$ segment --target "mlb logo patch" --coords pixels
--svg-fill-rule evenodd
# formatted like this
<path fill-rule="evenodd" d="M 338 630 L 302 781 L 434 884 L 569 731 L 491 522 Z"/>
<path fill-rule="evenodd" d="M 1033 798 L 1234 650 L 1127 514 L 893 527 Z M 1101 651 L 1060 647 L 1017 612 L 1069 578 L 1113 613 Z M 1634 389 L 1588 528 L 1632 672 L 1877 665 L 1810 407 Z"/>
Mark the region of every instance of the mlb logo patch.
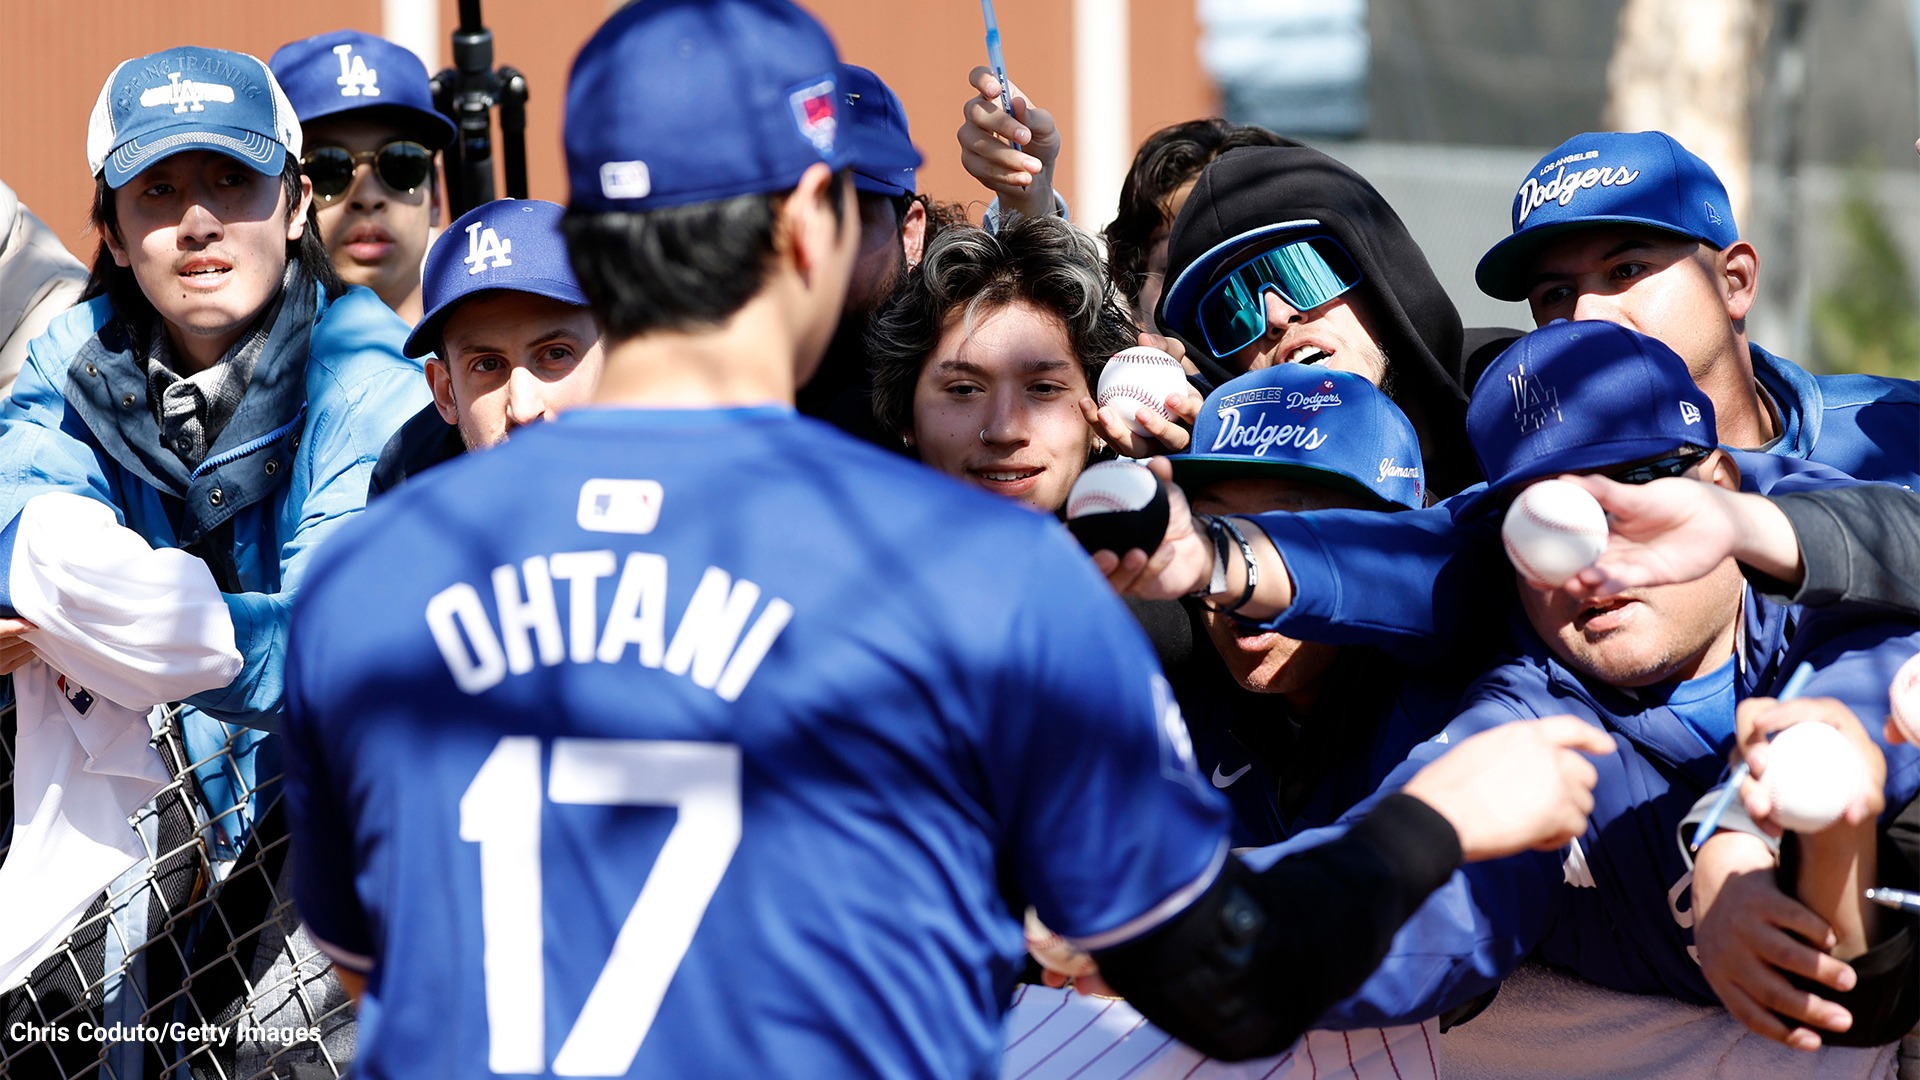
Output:
<path fill-rule="evenodd" d="M 594 478 L 585 482 L 580 489 L 576 515 L 577 524 L 584 530 L 603 533 L 646 534 L 652 532 L 658 522 L 664 490 L 659 481 Z"/>
<path fill-rule="evenodd" d="M 56 679 L 57 688 L 77 714 L 84 715 L 89 711 L 95 699 L 88 691 L 76 684 L 71 684 L 63 674 Z"/>
<path fill-rule="evenodd" d="M 836 87 L 830 78 L 792 92 L 789 97 L 794 118 L 799 132 L 812 143 L 821 154 L 830 154 L 834 147 L 837 129 Z"/>

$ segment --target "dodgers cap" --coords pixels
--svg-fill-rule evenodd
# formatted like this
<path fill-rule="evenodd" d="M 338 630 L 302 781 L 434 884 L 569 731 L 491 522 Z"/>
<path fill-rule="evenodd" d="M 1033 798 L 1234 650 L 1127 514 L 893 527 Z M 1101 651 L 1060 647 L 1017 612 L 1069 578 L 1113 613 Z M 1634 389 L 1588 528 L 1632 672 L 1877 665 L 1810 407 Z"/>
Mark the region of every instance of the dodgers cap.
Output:
<path fill-rule="evenodd" d="M 572 270 L 560 225 L 565 208 L 547 201 L 501 199 L 478 206 L 455 221 L 430 248 L 424 265 L 422 289 L 425 315 L 405 340 L 403 355 L 418 358 L 439 350 L 445 322 L 459 305 L 481 293 L 504 290 L 530 293 L 584 308 L 589 303 Z"/>
<path fill-rule="evenodd" d="M 845 131 L 838 57 L 832 40 L 813 17 L 787 0 L 649 0 L 620 9 L 593 35 L 574 62 L 568 86 L 564 132 L 571 206 L 574 210 L 634 212 L 792 189 L 809 166 L 823 161 L 836 172 L 850 165 L 850 140 Z"/>
<path fill-rule="evenodd" d="M 872 71 L 854 64 L 840 64 L 840 83 L 851 150 L 854 183 L 857 190 L 887 196 L 913 195 L 916 190 L 916 170 L 924 159 L 912 142 L 904 108 L 895 93 Z"/>
<path fill-rule="evenodd" d="M 1523 180 L 1515 196 L 1511 216 L 1512 233 L 1487 251 L 1476 268 L 1476 281 L 1483 292 L 1500 300 L 1525 300 L 1529 277 L 1541 250 L 1559 234 L 1575 229 L 1606 224 L 1642 225 L 1723 249 L 1740 238 L 1725 187 L 1707 164 L 1663 131 L 1632 133 L 1586 133 L 1573 137 L 1544 156 Z"/>
<path fill-rule="evenodd" d="M 450 144 L 457 132 L 452 123 L 434 108 L 427 69 L 418 57 L 409 50 L 377 36 L 351 30 L 340 30 L 285 44 L 268 61 L 302 124 L 352 112 L 392 124 L 432 149 L 441 149 Z"/>
<path fill-rule="evenodd" d="M 299 157 L 303 135 L 295 113 L 269 68 L 254 56 L 226 50 L 190 46 L 178 47 L 121 62 L 109 75 L 96 101 L 89 122 L 87 149 L 90 172 L 117 190 L 143 170 L 172 155 L 191 150 L 207 150 L 226 155 L 268 176 L 280 176 L 288 154 Z"/>
<path fill-rule="evenodd" d="M 1222 384 L 1206 399 L 1196 421 L 1189 450 L 1169 457 L 1176 482 L 1189 486 L 1238 477 L 1281 476 L 1296 478 L 1370 496 L 1395 506 L 1413 509 L 1425 506 L 1426 485 L 1418 437 L 1408 419 L 1385 394 L 1360 375 L 1311 365 L 1282 364 L 1254 371 Z"/>
<path fill-rule="evenodd" d="M 1493 362 L 1477 382 L 1468 410 L 1468 436 L 1489 487 L 1462 511 L 1470 513 L 1527 482 L 1561 473 L 1591 471 L 1660 456 L 1689 446 L 1710 451 L 1719 445 L 1713 403 L 1692 379 L 1683 360 L 1663 342 L 1610 322 L 1557 320 L 1518 339 Z"/>

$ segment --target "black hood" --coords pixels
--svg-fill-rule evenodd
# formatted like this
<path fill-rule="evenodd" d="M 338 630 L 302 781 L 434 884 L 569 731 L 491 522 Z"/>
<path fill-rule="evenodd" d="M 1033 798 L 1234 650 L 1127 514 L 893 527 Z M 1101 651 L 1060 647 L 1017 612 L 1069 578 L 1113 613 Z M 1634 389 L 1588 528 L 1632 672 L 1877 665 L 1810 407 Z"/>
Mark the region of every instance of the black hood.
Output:
<path fill-rule="evenodd" d="M 1459 314 L 1399 216 L 1364 177 L 1322 152 L 1306 146 L 1244 147 L 1225 153 L 1203 171 L 1170 233 L 1167 274 L 1156 321 L 1191 344 L 1200 341 L 1191 314 L 1214 277 L 1238 265 L 1252 250 L 1273 245 L 1274 227 L 1292 221 L 1335 238 L 1354 259 L 1364 277 L 1354 291 L 1392 370 L 1391 395 L 1419 429 L 1430 489 L 1438 496 L 1449 495 L 1480 479 L 1465 436 L 1466 385 L 1463 331 Z M 1205 369 L 1218 363 L 1201 347 L 1188 350 Z"/>

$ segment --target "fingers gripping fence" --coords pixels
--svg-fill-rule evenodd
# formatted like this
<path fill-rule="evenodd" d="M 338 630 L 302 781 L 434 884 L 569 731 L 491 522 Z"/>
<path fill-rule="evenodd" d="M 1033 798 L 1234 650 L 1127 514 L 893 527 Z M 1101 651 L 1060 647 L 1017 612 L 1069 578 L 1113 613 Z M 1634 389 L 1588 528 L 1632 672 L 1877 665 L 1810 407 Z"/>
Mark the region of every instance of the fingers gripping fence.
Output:
<path fill-rule="evenodd" d="M 342 1076 L 351 1064 L 354 1030 L 350 1007 L 327 961 L 300 929 L 291 898 L 280 775 L 261 776 L 252 790 L 240 792 L 256 814 L 251 833 L 236 853 L 228 848 L 241 809 L 211 812 L 195 777 L 213 767 L 240 777 L 232 766 L 233 740 L 201 760 L 188 760 L 177 710 L 169 710 L 156 742 L 173 780 L 132 819 L 147 855 L 94 901 L 59 952 L 39 964 L 24 984 L 0 996 L 0 1077 L 63 1080 L 85 1078 L 192 1080 L 267 1077 L 301 1080 Z M 11 705 L 0 712 L 0 859 L 12 837 L 15 722 Z"/>

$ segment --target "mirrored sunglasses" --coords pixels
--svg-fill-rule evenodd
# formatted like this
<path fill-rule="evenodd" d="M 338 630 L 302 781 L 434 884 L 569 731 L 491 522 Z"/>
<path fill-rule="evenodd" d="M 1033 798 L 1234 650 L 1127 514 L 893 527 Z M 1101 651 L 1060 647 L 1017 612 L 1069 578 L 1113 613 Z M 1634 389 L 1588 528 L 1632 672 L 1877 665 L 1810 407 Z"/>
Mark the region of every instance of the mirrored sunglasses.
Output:
<path fill-rule="evenodd" d="M 432 172 L 433 152 L 420 143 L 408 140 L 392 140 L 371 151 L 352 152 L 340 146 L 320 146 L 301 158 L 303 172 L 310 178 L 315 196 L 326 202 L 343 195 L 351 185 L 355 171 L 361 163 L 371 162 L 377 177 L 392 191 L 410 193 L 425 184 Z"/>
<path fill-rule="evenodd" d="M 1328 236 L 1312 236 L 1261 252 L 1234 268 L 1209 289 L 1198 304 L 1197 317 L 1204 341 L 1215 357 L 1224 358 L 1258 341 L 1269 330 L 1264 295 L 1269 289 L 1294 310 L 1304 313 L 1325 304 L 1353 288 L 1363 277 L 1356 263 L 1336 240 Z"/>

